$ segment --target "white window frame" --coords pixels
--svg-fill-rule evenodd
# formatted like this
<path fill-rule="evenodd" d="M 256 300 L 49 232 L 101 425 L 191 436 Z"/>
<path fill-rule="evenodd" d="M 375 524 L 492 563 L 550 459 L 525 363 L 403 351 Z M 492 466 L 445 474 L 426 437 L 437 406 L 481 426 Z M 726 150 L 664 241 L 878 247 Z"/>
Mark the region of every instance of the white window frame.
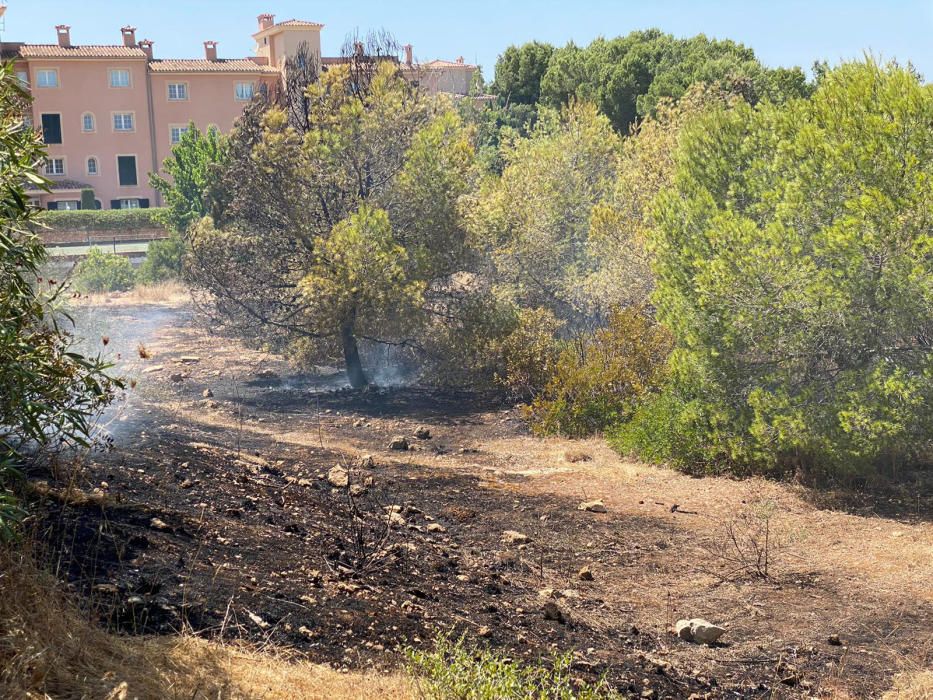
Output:
<path fill-rule="evenodd" d="M 120 89 L 125 88 L 132 88 L 132 80 L 131 71 L 126 68 L 112 68 L 108 70 L 108 83 L 110 88 Z M 115 83 L 114 79 L 116 75 L 123 75 L 124 73 L 126 77 L 126 83 Z"/>
<path fill-rule="evenodd" d="M 56 204 L 56 210 L 71 211 L 77 211 L 80 207 L 80 200 L 53 200 Z M 61 205 L 74 205 L 72 206 L 63 206 Z"/>
<path fill-rule="evenodd" d="M 140 202 L 140 198 L 122 198 L 119 200 L 120 204 L 119 209 L 137 209 L 141 208 Z"/>
<path fill-rule="evenodd" d="M 39 69 L 36 69 L 36 87 L 43 89 L 55 89 L 60 87 L 59 72 L 57 68 L 43 68 Z M 49 75 L 54 76 L 54 82 L 50 83 L 44 77 Z"/>
<path fill-rule="evenodd" d="M 66 158 L 63 156 L 54 156 L 46 158 L 44 169 L 45 175 L 56 176 L 63 176 L 67 174 L 67 169 Z M 58 162 L 61 166 L 61 172 L 57 172 L 56 165 Z"/>
<path fill-rule="evenodd" d="M 171 146 L 177 145 L 180 141 L 182 137 L 189 129 L 189 124 L 169 124 L 169 141 Z M 178 140 L 174 138 L 176 130 L 178 131 Z"/>
<path fill-rule="evenodd" d="M 187 101 L 189 98 L 189 82 L 172 82 L 167 84 L 167 97 L 168 101 L 176 102 L 177 101 Z M 172 97 L 172 88 L 175 88 L 176 96 Z M 181 88 L 181 96 L 179 96 L 178 88 Z"/>
<path fill-rule="evenodd" d="M 255 84 L 251 81 L 238 81 L 235 85 L 235 100 L 241 102 L 249 102 L 253 97 L 255 93 Z M 249 93 L 247 97 L 241 95 L 241 86 L 249 86 Z"/>
<path fill-rule="evenodd" d="M 91 155 L 86 158 L 85 162 L 86 170 L 86 174 L 89 176 L 100 176 L 100 159 L 96 156 Z M 93 159 L 95 166 L 95 171 L 91 172 L 89 165 Z"/>
<path fill-rule="evenodd" d="M 127 112 L 112 112 L 111 115 L 112 119 L 111 120 L 112 128 L 115 133 L 133 133 L 136 131 L 135 126 L 136 123 L 135 118 L 135 111 L 129 111 Z M 121 118 L 121 123 L 125 123 L 125 118 L 129 115 L 130 123 L 130 128 L 129 129 L 117 127 L 117 118 Z"/>
<path fill-rule="evenodd" d="M 91 112 L 84 112 L 81 116 L 81 129 L 83 133 L 92 133 L 96 132 L 96 119 L 95 115 Z M 91 127 L 87 128 L 86 118 L 90 118 Z"/>

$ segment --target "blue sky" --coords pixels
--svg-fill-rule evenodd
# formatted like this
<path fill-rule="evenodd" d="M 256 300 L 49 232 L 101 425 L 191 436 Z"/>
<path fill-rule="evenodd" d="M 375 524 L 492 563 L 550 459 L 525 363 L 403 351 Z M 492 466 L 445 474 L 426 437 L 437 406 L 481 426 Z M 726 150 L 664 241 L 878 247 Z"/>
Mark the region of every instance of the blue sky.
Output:
<path fill-rule="evenodd" d="M 912 62 L 928 79 L 933 79 L 933 0 L 808 0 L 561 0 L 433 0 L 429 2 L 368 0 L 317 2 L 290 0 L 150 0 L 146 2 L 99 0 L 8 0 L 3 39 L 47 43 L 55 42 L 54 24 L 71 24 L 73 43 L 119 43 L 122 24 L 138 26 L 137 37 L 153 39 L 157 57 L 200 57 L 204 39 L 219 40 L 219 53 L 223 58 L 250 55 L 256 14 L 272 11 L 280 21 L 294 17 L 325 23 L 321 41 L 325 55 L 336 54 L 348 31 L 385 27 L 403 43 L 413 43 L 417 59 L 466 57 L 467 61 L 483 64 L 485 77 L 491 79 L 496 57 L 507 45 L 536 39 L 562 45 L 571 40 L 583 45 L 598 35 L 611 36 L 653 26 L 682 37 L 702 32 L 718 38 L 731 38 L 751 46 L 766 64 L 810 66 L 815 59 L 837 60 L 858 57 L 867 49 L 879 56 Z"/>

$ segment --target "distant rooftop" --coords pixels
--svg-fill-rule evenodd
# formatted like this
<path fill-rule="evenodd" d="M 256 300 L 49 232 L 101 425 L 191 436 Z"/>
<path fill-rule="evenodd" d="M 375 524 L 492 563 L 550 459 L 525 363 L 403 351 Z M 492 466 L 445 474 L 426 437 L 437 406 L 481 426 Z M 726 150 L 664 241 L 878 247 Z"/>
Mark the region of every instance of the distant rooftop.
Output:
<path fill-rule="evenodd" d="M 250 59 L 219 59 L 215 60 L 197 59 L 164 59 L 151 61 L 149 65 L 153 73 L 202 72 L 229 72 L 252 73 L 279 73 L 275 67 L 262 65 Z"/>
<path fill-rule="evenodd" d="M 25 58 L 139 58 L 144 59 L 148 56 L 142 49 L 135 46 L 113 45 L 80 45 L 64 46 L 53 44 L 22 44 L 19 49 L 19 55 Z"/>

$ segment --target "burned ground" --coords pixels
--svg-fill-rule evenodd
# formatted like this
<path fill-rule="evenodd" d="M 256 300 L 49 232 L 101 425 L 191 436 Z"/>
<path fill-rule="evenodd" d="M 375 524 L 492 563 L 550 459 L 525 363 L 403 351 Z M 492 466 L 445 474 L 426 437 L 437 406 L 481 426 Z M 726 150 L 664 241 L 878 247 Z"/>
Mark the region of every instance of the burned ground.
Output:
<path fill-rule="evenodd" d="M 335 381 L 296 374 L 280 359 L 205 333 L 188 312 L 159 310 L 155 321 L 141 309 L 119 309 L 100 319 L 128 377 L 138 382 L 112 420 L 113 450 L 89 454 L 79 468 L 31 473 L 43 504 L 39 523 L 49 560 L 109 627 L 128 633 L 170 633 L 181 630 L 294 648 L 336 667 L 395 667 L 402 647 L 429 645 L 435 633 L 452 629 L 515 658 L 536 659 L 573 649 L 575 674 L 592 679 L 604 675 L 619 689 L 665 697 L 792 697 L 846 692 L 851 697 L 873 697 L 903 665 L 930 663 L 932 619 L 929 502 L 918 498 L 914 522 L 841 513 L 816 508 L 807 492 L 757 480 L 693 479 L 661 469 L 623 462 L 596 441 L 576 442 L 531 438 L 516 411 L 488 395 L 407 387 L 355 392 L 331 389 Z M 732 567 L 723 553 L 725 526 L 747 511 L 774 529 L 773 560 L 767 577 Z M 691 646 L 668 633 L 675 619 L 698 615 L 728 626 L 721 647 Z M 349 486 L 333 486 L 327 475 L 337 465 L 349 474 Z M 603 499 L 607 513 L 578 510 L 580 501 Z M 396 434 L 412 443 L 409 451 L 386 449 Z M 528 542 L 504 540 L 504 530 L 522 533 Z M 544 612 L 547 602 L 556 603 L 561 621 Z M 418 425 L 430 429 L 430 439 L 414 438 Z M 149 359 L 136 354 L 137 342 L 145 343 Z M 592 571 L 592 580 L 580 579 L 583 566 Z"/>

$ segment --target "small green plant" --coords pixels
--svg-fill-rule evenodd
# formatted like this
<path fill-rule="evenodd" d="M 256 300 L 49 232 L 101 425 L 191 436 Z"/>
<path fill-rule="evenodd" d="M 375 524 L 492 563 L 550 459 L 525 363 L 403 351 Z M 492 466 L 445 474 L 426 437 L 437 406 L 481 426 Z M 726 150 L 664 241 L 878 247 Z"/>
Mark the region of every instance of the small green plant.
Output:
<path fill-rule="evenodd" d="M 167 239 L 152 241 L 149 245 L 145 259 L 137 271 L 136 278 L 137 283 L 144 284 L 152 284 L 181 277 L 183 260 L 186 249 L 186 245 L 182 235 L 174 233 Z"/>
<path fill-rule="evenodd" d="M 579 681 L 571 675 L 572 653 L 556 656 L 550 662 L 537 664 L 517 662 L 488 649 L 483 649 L 467 643 L 463 636 L 455 640 L 448 634 L 441 634 L 435 639 L 434 649 L 427 651 L 409 649 L 406 653 L 409 671 L 420 679 L 423 695 L 433 700 L 609 700 L 622 697 L 601 680 L 594 684 Z"/>
<path fill-rule="evenodd" d="M 111 253 L 106 253 L 98 247 L 92 247 L 85 258 L 79 262 L 74 271 L 73 282 L 76 289 L 83 292 L 101 292 L 124 291 L 133 287 L 135 279 L 135 272 L 129 259 L 123 256 Z"/>

